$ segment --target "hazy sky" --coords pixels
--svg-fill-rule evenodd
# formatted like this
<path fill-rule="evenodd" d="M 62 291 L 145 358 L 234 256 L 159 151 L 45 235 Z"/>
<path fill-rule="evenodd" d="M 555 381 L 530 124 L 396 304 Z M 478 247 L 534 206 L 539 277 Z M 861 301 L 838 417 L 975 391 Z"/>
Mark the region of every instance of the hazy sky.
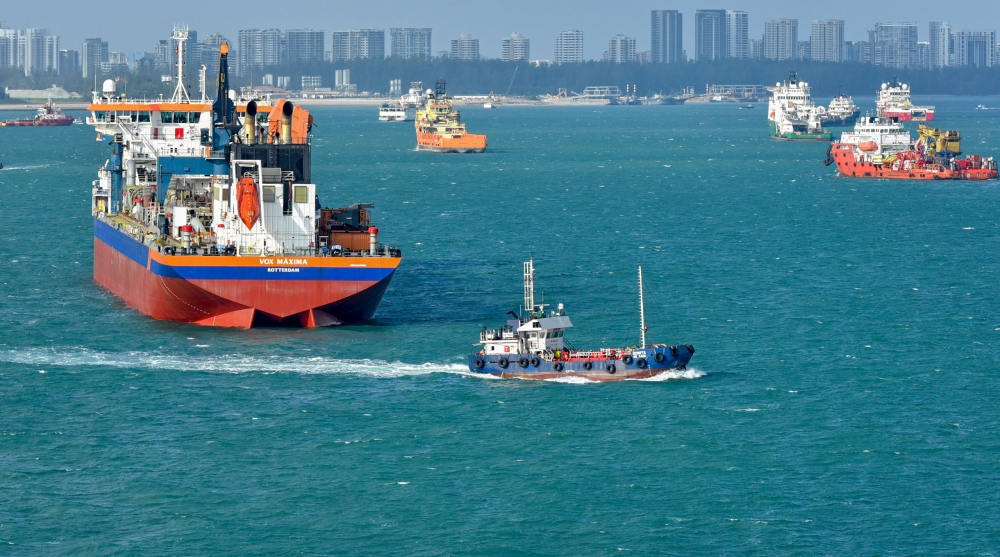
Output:
<path fill-rule="evenodd" d="M 515 30 L 531 39 L 531 58 L 552 59 L 555 34 L 565 29 L 583 30 L 586 58 L 600 58 L 611 37 L 620 33 L 636 38 L 639 51 L 650 47 L 650 9 L 675 9 L 683 12 L 685 48 L 693 55 L 693 18 L 695 9 L 726 9 L 748 11 L 751 38 L 762 37 L 764 20 L 785 17 L 799 19 L 799 40 L 808 39 L 812 19 L 844 19 L 846 40 L 866 39 L 865 31 L 878 21 L 917 21 L 921 40 L 926 40 L 929 20 L 949 20 L 955 29 L 997 29 L 1000 25 L 1000 1 L 942 0 L 841 0 L 831 1 L 773 0 L 752 2 L 741 0 L 705 1 L 587 0 L 504 0 L 485 2 L 477 0 L 372 0 L 347 2 L 336 0 L 286 0 L 282 2 L 255 0 L 180 0 L 103 3 L 59 0 L 3 0 L 0 17 L 8 28 L 44 27 L 61 36 L 61 48 L 79 49 L 83 38 L 99 36 L 108 41 L 111 51 L 151 51 L 156 39 L 168 37 L 175 22 L 199 31 L 199 38 L 218 31 L 235 43 L 238 28 L 314 28 L 329 32 L 348 28 L 433 27 L 433 51 L 448 50 L 451 39 L 466 31 L 479 38 L 482 56 L 500 57 L 500 40 Z"/>

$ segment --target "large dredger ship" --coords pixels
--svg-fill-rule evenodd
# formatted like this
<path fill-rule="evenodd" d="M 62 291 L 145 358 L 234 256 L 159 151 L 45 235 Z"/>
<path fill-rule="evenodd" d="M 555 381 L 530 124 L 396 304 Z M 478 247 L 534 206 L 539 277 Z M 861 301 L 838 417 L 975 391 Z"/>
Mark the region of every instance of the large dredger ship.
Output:
<path fill-rule="evenodd" d="M 452 100 L 447 96 L 445 79 L 438 79 L 434 93 L 428 90 L 426 105 L 417 111 L 415 123 L 417 138 L 417 149 L 423 151 L 461 153 L 475 152 L 480 154 L 487 148 L 487 139 L 485 135 L 468 133 L 458 110 L 453 109 Z"/>
<path fill-rule="evenodd" d="M 183 50 L 189 33 L 176 29 L 172 37 L 178 46 L 177 88 L 169 101 L 128 100 L 115 94 L 115 82 L 107 80 L 100 93 L 95 92 L 87 123 L 96 127 L 99 141 L 110 137 L 111 154 L 92 190 L 94 237 L 94 279 L 130 306 L 156 319 L 225 327 L 281 326 L 316 327 L 371 319 L 400 260 L 399 250 L 380 244 L 366 203 L 335 209 L 321 208 L 311 176 L 310 114 L 284 99 L 273 102 L 246 89 L 240 98 L 228 88 L 227 45 L 221 45 L 217 97 L 213 103 L 206 98 L 206 68 L 201 68 L 201 100 L 190 100 L 184 84 Z"/>

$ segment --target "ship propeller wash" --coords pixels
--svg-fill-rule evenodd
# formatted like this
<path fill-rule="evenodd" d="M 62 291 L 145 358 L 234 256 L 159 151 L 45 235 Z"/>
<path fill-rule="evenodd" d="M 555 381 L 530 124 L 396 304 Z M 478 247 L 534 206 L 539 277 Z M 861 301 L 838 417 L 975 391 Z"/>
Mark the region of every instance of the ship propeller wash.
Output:
<path fill-rule="evenodd" d="M 206 67 L 200 71 L 201 100 L 191 100 L 184 84 L 183 60 L 187 31 L 179 28 L 171 36 L 178 48 L 177 87 L 169 101 L 128 100 L 115 94 L 115 82 L 108 80 L 90 103 L 87 122 L 98 130 L 98 140 L 109 139 L 111 155 L 92 188 L 95 281 L 144 314 L 158 319 L 227 327 L 279 326 L 314 327 L 371 319 L 400 260 L 400 251 L 378 242 L 378 229 L 370 224 L 369 204 L 355 204 L 345 208 L 322 208 L 311 175 L 311 115 L 301 107 L 244 90 L 240 97 L 228 87 L 228 44 L 221 45 L 216 100 L 212 103 L 206 98 Z"/>
<path fill-rule="evenodd" d="M 587 351 L 570 348 L 564 337 L 566 330 L 573 326 L 561 303 L 552 311 L 545 311 L 546 304 L 536 304 L 534 288 L 535 278 L 533 261 L 524 262 L 524 315 L 519 316 L 509 312 L 514 318 L 507 321 L 506 326 L 492 330 L 484 328 L 480 335 L 481 351 L 468 357 L 469 369 L 473 372 L 494 375 L 502 378 L 549 379 L 576 377 L 599 382 L 646 378 L 658 375 L 668 371 L 685 369 L 696 350 L 690 345 L 669 346 L 661 344 L 647 345 L 642 283 L 642 268 L 639 266 L 640 332 L 640 345 Z"/>

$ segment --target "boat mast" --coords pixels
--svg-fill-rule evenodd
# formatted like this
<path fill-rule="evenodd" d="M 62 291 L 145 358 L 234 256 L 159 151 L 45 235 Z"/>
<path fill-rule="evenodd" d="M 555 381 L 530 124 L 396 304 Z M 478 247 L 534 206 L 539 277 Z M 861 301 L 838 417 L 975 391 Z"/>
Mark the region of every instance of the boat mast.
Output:
<path fill-rule="evenodd" d="M 639 297 L 640 305 L 640 328 L 641 344 L 640 348 L 646 348 L 646 337 L 645 339 L 646 328 L 644 322 L 644 304 L 643 295 L 642 274 L 641 263 L 638 268 Z"/>
<path fill-rule="evenodd" d="M 534 282 L 533 259 L 529 259 L 529 261 L 524 263 L 524 299 L 525 309 L 529 314 L 533 311 L 535 306 L 534 301 Z"/>
<path fill-rule="evenodd" d="M 177 45 L 177 85 L 170 101 L 177 103 L 183 102 L 190 103 L 190 98 L 185 88 L 183 67 L 184 63 L 184 43 L 189 37 L 188 28 L 175 28 L 171 38 Z"/>

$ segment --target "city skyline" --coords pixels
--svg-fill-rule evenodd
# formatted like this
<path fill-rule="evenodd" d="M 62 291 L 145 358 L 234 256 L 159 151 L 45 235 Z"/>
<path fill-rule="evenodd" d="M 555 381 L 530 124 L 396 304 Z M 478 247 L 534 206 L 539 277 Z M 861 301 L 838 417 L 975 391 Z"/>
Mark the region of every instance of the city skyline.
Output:
<path fill-rule="evenodd" d="M 285 29 L 312 28 L 324 31 L 328 39 L 333 31 L 364 28 L 433 27 L 432 53 L 450 49 L 451 40 L 466 32 L 479 39 L 481 57 L 501 58 L 501 40 L 516 30 L 531 41 L 533 59 L 552 59 L 558 32 L 576 28 L 584 32 L 584 59 L 600 60 L 611 38 L 620 34 L 637 39 L 637 51 L 650 50 L 650 11 L 655 10 L 678 10 L 683 16 L 684 50 L 694 59 L 695 11 L 703 8 L 748 12 L 749 39 L 761 39 L 766 20 L 798 19 L 800 41 L 815 20 L 844 19 L 844 40 L 852 41 L 867 40 L 867 32 L 878 22 L 901 21 L 898 7 L 849 0 L 836 4 L 811 5 L 780 0 L 764 4 L 747 1 L 706 2 L 698 0 L 680 5 L 676 2 L 624 1 L 610 9 L 605 3 L 558 1 L 540 5 L 522 0 L 512 0 L 500 6 L 441 0 L 432 16 L 419 4 L 381 1 L 358 5 L 331 5 L 315 0 L 295 1 L 292 9 L 275 12 L 265 20 L 254 15 L 264 13 L 269 5 L 255 0 L 247 0 L 241 5 L 254 9 L 233 10 L 230 4 L 177 0 L 171 10 L 177 21 L 162 20 L 143 26 L 117 26 L 84 5 L 63 1 L 42 1 L 5 7 L 0 16 L 7 28 L 45 28 L 60 36 L 60 48 L 79 48 L 84 39 L 99 36 L 109 43 L 111 51 L 152 51 L 150 36 L 167 37 L 175 24 L 187 25 L 206 34 L 219 33 L 234 40 L 240 29 L 274 27 Z M 947 13 L 940 13 L 939 3 L 912 0 L 903 20 L 916 22 L 920 31 L 919 41 L 928 41 L 929 21 L 948 20 L 952 30 L 994 30 L 1000 27 L 1000 4 L 956 0 Z"/>

